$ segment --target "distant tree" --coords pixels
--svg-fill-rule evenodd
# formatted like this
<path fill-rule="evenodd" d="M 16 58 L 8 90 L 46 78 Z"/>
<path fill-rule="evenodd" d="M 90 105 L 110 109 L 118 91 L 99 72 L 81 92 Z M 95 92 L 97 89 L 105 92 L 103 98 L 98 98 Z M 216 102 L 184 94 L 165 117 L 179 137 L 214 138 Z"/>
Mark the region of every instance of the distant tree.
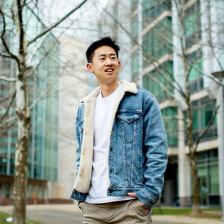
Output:
<path fill-rule="evenodd" d="M 113 35 L 122 41 L 122 37 L 117 30 L 122 30 L 130 38 L 132 45 L 131 54 L 135 56 L 131 58 L 138 63 L 139 49 L 141 49 L 144 67 L 150 67 L 149 72 L 146 72 L 145 77 L 150 77 L 151 87 L 157 86 L 156 97 L 164 96 L 175 100 L 178 106 L 186 115 L 184 119 L 186 134 L 186 139 L 189 150 L 189 154 L 191 169 L 193 188 L 193 199 L 192 212 L 200 212 L 200 197 L 199 180 L 197 170 L 197 149 L 199 144 L 215 120 L 219 105 L 214 108 L 209 121 L 201 132 L 196 137 L 193 131 L 193 125 L 194 121 L 190 86 L 193 73 L 198 73 L 198 80 L 203 76 L 211 80 L 211 85 L 224 85 L 212 77 L 211 73 L 202 68 L 202 63 L 212 59 L 216 59 L 216 63 L 220 70 L 224 70 L 222 61 L 224 49 L 224 42 L 221 41 L 224 34 L 224 29 L 212 30 L 223 24 L 222 18 L 214 20 L 211 15 L 212 10 L 223 10 L 223 5 L 222 1 L 203 1 L 203 7 L 200 7 L 200 0 L 193 1 L 173 0 L 161 0 L 141 1 L 136 0 L 132 2 L 132 7 L 129 12 L 130 17 L 120 19 L 118 11 L 115 15 L 105 8 L 106 21 L 100 21 L 101 25 L 111 26 L 111 35 Z M 163 61 L 175 60 L 173 57 L 178 58 L 181 69 L 178 71 L 179 78 L 175 77 L 172 70 Z M 140 21 L 142 28 L 142 33 L 138 33 L 139 20 L 138 11 L 138 5 L 140 1 L 143 14 Z M 137 70 L 132 79 L 139 84 L 139 70 Z M 119 10 L 117 5 L 123 3 L 114 1 L 112 5 Z M 172 15 L 172 20 L 168 21 L 162 19 Z M 143 44 L 139 45 L 138 37 L 143 38 Z M 203 55 L 202 51 L 206 46 L 207 54 Z M 123 24 L 129 24 L 131 20 L 132 26 L 127 27 Z M 202 26 L 202 19 L 207 19 L 207 22 L 204 21 Z M 220 12 L 216 17 L 223 15 Z M 170 118 L 165 116 L 165 120 Z M 115 29 L 112 27 L 120 27 Z M 129 52 L 127 47 L 126 52 Z M 154 93 L 151 89 L 148 90 Z"/>
<path fill-rule="evenodd" d="M 45 39 L 49 36 L 50 32 L 74 13 L 83 5 L 88 1 L 86 0 L 83 1 L 72 9 L 60 19 L 52 25 L 37 33 L 38 34 L 31 39 L 30 40 L 27 34 L 28 30 L 26 26 L 29 18 L 25 18 L 25 10 L 30 7 L 27 1 L 19 0 L 15 1 L 1 1 L 0 8 L 0 14 L 1 26 L 0 35 L 1 41 L 0 56 L 13 61 L 13 67 L 11 77 L 3 74 L 0 76 L 0 80 L 7 89 L 7 82 L 10 89 L 9 94 L 1 101 L 1 107 L 4 107 L 4 111 L 0 119 L 1 128 L 8 127 L 13 124 L 10 122 L 16 118 L 18 123 L 18 137 L 16 154 L 15 159 L 15 170 L 13 196 L 14 203 L 13 224 L 25 224 L 26 216 L 26 200 L 27 178 L 27 164 L 28 146 L 31 123 L 30 111 L 38 100 L 36 100 L 30 104 L 29 99 L 29 95 L 31 92 L 28 80 L 31 73 L 34 73 L 38 66 L 34 67 L 30 65 L 30 58 L 28 58 L 28 50 L 32 45 L 32 51 L 29 55 L 34 56 L 36 52 L 43 44 Z M 10 109 L 14 103 L 16 100 L 15 111 L 10 112 L 15 114 L 9 118 L 8 117 Z M 41 97 L 46 94 L 53 83 L 41 93 L 39 97 Z M 9 46 L 9 33 L 12 34 L 10 38 L 14 37 L 12 42 L 14 46 Z M 38 10 L 37 4 L 34 4 L 33 11 Z M 5 60 L 5 64 L 10 63 L 9 60 Z M 16 77 L 13 77 L 12 73 L 16 72 Z M 47 51 L 44 57 L 47 57 Z"/>

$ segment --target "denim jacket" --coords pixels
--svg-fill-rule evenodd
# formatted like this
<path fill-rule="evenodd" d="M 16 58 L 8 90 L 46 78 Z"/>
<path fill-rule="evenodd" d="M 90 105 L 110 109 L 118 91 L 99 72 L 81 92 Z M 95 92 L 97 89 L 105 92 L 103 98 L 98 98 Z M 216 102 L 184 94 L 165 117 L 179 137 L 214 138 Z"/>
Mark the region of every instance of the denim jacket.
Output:
<path fill-rule="evenodd" d="M 113 108 L 109 131 L 108 160 L 108 185 L 107 196 L 127 196 L 128 192 L 135 192 L 139 200 L 150 210 L 158 200 L 164 184 L 164 173 L 166 169 L 167 161 L 167 137 L 158 103 L 152 94 L 142 88 L 137 88 L 135 84 L 124 80 L 122 82 L 122 89 L 118 95 Z M 76 127 L 77 149 L 76 148 L 77 158 L 76 164 L 77 168 L 76 179 L 71 196 L 74 200 L 84 201 L 89 190 L 91 182 L 93 150 L 93 135 L 94 115 L 96 98 L 100 91 L 99 87 L 82 100 L 82 102 L 77 112 Z"/>

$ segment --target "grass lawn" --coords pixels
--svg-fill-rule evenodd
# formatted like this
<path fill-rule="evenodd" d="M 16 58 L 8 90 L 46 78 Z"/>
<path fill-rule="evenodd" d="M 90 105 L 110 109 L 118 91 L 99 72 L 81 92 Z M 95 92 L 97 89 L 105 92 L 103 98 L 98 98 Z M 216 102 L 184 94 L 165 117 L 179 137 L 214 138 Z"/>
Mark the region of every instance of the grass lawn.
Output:
<path fill-rule="evenodd" d="M 221 216 L 222 210 L 220 209 L 201 209 L 202 211 L 202 213 L 197 215 L 193 215 L 189 212 L 191 212 L 191 208 L 166 208 L 160 207 L 162 208 L 156 207 L 154 207 L 153 210 L 152 215 L 177 215 L 188 216 L 202 218 L 220 219 L 222 215 Z"/>
<path fill-rule="evenodd" d="M 152 214 L 155 215 L 179 215 L 189 213 L 191 210 L 191 208 L 164 208 L 154 207 L 153 210 Z"/>
<path fill-rule="evenodd" d="M 0 223 L 3 224 L 7 224 L 12 223 L 5 220 L 8 219 L 6 218 L 12 217 L 12 216 L 6 213 L 0 211 Z M 26 224 L 42 224 L 44 223 L 40 223 L 35 221 L 28 220 L 27 219 Z"/>

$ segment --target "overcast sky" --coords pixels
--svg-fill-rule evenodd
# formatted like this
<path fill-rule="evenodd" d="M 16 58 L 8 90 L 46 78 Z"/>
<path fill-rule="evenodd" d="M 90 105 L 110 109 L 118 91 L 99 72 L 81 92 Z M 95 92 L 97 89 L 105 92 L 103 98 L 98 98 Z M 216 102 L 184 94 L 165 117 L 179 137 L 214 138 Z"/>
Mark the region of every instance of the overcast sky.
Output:
<path fill-rule="evenodd" d="M 70 36 L 78 38 L 87 38 L 91 33 L 96 36 L 97 30 L 97 22 L 101 15 L 101 11 L 108 1 L 109 0 L 88 0 L 82 7 L 75 12 L 64 22 L 56 29 L 54 30 L 54 34 L 58 36 L 59 35 Z M 77 6 L 82 0 L 75 1 L 73 0 L 68 0 L 64 1 L 58 0 L 45 0 L 38 3 L 38 14 L 42 21 L 48 26 L 56 21 L 61 18 L 73 8 Z"/>

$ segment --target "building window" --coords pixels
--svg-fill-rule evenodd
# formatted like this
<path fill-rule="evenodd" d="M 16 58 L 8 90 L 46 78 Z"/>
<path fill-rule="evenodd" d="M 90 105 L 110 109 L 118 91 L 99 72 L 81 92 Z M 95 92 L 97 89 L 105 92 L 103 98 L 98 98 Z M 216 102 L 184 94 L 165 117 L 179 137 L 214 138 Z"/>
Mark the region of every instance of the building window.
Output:
<path fill-rule="evenodd" d="M 154 94 L 159 103 L 165 100 L 173 98 L 167 92 L 164 88 L 165 87 L 172 95 L 174 91 L 174 90 L 172 86 L 169 83 L 164 77 L 165 75 L 166 77 L 166 78 L 172 82 L 173 70 L 173 62 L 171 61 L 169 61 L 162 64 L 158 67 L 147 74 L 143 76 L 143 87 L 153 94 Z M 159 82 L 158 84 L 157 82 L 153 79 L 157 79 Z M 162 85 L 159 84 L 160 82 Z"/>
<path fill-rule="evenodd" d="M 36 198 L 39 198 L 39 185 L 35 185 L 35 190 Z"/>
<path fill-rule="evenodd" d="M 5 196 L 6 198 L 10 198 L 10 183 L 5 183 Z"/>
<path fill-rule="evenodd" d="M 133 47 L 136 43 L 135 40 L 136 42 L 137 41 L 138 33 L 138 14 L 137 14 L 133 17 L 131 27 L 132 37 L 135 41 L 133 41 L 132 43 Z"/>
<path fill-rule="evenodd" d="M 131 1 L 132 5 L 132 12 L 134 12 L 138 7 L 138 0 L 133 0 Z"/>
<path fill-rule="evenodd" d="M 206 97 L 197 101 L 193 101 L 192 103 L 192 107 L 193 127 L 193 138 L 194 142 L 195 142 L 204 129 L 205 128 L 206 128 L 210 121 L 213 115 L 214 114 L 216 101 L 215 100 L 211 100 L 207 97 Z M 216 138 L 217 138 L 217 119 L 216 117 L 212 124 L 209 128 L 207 132 L 203 137 L 201 140 L 202 141 L 210 140 Z"/>
<path fill-rule="evenodd" d="M 199 152 L 198 155 L 197 164 L 198 170 L 198 174 L 200 186 L 200 204 L 203 205 L 220 205 L 219 186 L 219 176 L 218 155 L 218 149 L 213 149 L 215 150 L 211 150 L 203 152 Z"/>
<path fill-rule="evenodd" d="M 143 0 L 142 2 L 142 6 L 143 24 L 143 28 L 153 21 L 156 18 L 163 12 L 166 10 L 171 10 L 171 0 Z"/>
<path fill-rule="evenodd" d="M 197 0 L 194 4 L 185 11 L 185 20 L 184 18 L 185 23 L 186 47 L 189 47 L 201 40 L 201 23 L 200 6 L 200 2 L 201 1 Z"/>
<path fill-rule="evenodd" d="M 190 69 L 189 73 L 190 91 L 192 93 L 200 90 L 203 89 L 204 85 L 202 72 L 203 70 L 202 53 L 201 49 L 200 49 L 188 55 L 187 59 L 188 65 L 188 66 Z"/>
<path fill-rule="evenodd" d="M 172 54 L 172 18 L 168 16 L 162 20 L 152 29 L 143 36 L 143 50 L 144 56 L 147 60 L 146 59 L 143 63 L 143 68 L 148 66 L 153 62 L 151 61 L 155 61 L 161 57 L 166 54 Z"/>
<path fill-rule="evenodd" d="M 44 199 L 45 197 L 45 187 L 43 186 L 42 185 L 40 189 L 41 195 L 41 199 Z"/>
<path fill-rule="evenodd" d="M 168 145 L 172 147 L 173 146 L 177 146 L 178 144 L 178 133 L 177 128 L 178 124 L 176 116 L 177 114 L 177 108 L 175 107 L 168 107 L 161 110 L 165 127 L 168 139 Z"/>
<path fill-rule="evenodd" d="M 33 187 L 30 183 L 28 186 L 28 192 L 27 197 L 29 198 L 33 198 Z"/>

